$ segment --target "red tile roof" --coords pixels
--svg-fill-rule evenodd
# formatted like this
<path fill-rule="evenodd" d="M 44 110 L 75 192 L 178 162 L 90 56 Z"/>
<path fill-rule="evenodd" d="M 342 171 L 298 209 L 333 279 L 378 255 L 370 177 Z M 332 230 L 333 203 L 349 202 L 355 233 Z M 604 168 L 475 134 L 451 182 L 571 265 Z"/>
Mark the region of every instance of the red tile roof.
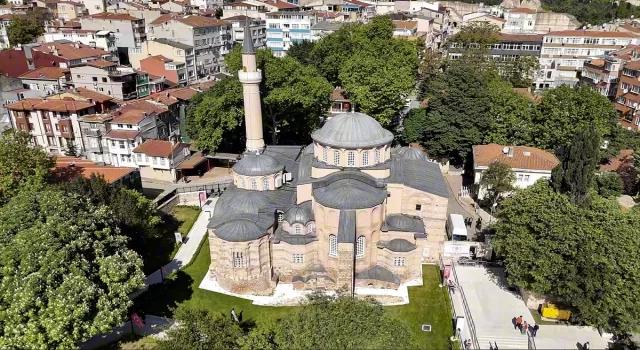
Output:
<path fill-rule="evenodd" d="M 122 106 L 121 106 L 119 110 L 114 113 L 114 116 L 120 115 L 125 113 L 131 110 L 140 110 L 149 113 L 154 113 L 159 114 L 168 111 L 167 107 L 161 104 L 145 100 L 131 100 L 133 101 L 128 101 Z"/>
<path fill-rule="evenodd" d="M 97 102 L 103 103 L 105 102 L 114 100 L 115 99 L 111 96 L 105 95 L 95 91 L 85 88 L 81 87 L 77 87 L 75 91 L 68 91 L 70 92 L 81 96 L 85 98 L 89 98 Z"/>
<path fill-rule="evenodd" d="M 170 95 L 171 96 L 175 97 L 181 100 L 190 100 L 194 95 L 198 93 L 198 91 L 188 87 L 181 87 L 183 88 L 178 88 L 167 90 L 167 91 Z"/>
<path fill-rule="evenodd" d="M 132 151 L 135 153 L 141 153 L 145 154 L 149 156 L 158 157 L 169 157 L 172 153 L 183 144 L 177 143 L 173 144 L 172 142 L 160 140 L 149 139 L 144 141 L 145 142 L 138 146 Z"/>
<path fill-rule="evenodd" d="M 55 80 L 60 78 L 64 76 L 70 70 L 57 67 L 40 67 L 23 74 L 18 78 L 40 79 Z"/>
<path fill-rule="evenodd" d="M 42 110 L 62 112 L 76 111 L 90 108 L 94 105 L 84 101 L 64 100 L 51 99 L 51 100 L 29 98 L 13 104 L 6 105 L 5 108 L 12 110 L 25 111 L 38 110 Z"/>
<path fill-rule="evenodd" d="M 332 93 L 331 101 L 348 101 L 344 95 L 344 89 L 340 88 L 336 88 Z"/>
<path fill-rule="evenodd" d="M 140 133 L 139 131 L 131 130 L 115 130 L 111 129 L 107 134 L 107 137 L 110 138 L 115 139 L 132 140 L 136 138 L 139 134 Z"/>
<path fill-rule="evenodd" d="M 613 172 L 617 171 L 620 166 L 627 161 L 633 160 L 633 153 L 634 151 L 630 149 L 621 150 L 617 158 L 612 158 L 608 159 L 606 164 L 600 165 L 600 171 L 606 171 Z"/>
<path fill-rule="evenodd" d="M 160 16 L 151 22 L 150 21 L 150 25 L 159 25 L 164 23 L 170 20 L 175 17 L 175 15 L 169 14 L 165 14 Z"/>
<path fill-rule="evenodd" d="M 298 6 L 287 2 L 275 0 L 268 0 L 263 2 L 268 5 L 273 6 L 279 9 L 296 9 L 300 7 Z"/>
<path fill-rule="evenodd" d="M 544 34 L 512 34 L 500 33 L 498 38 L 502 41 L 508 41 L 529 42 L 542 42 L 544 37 Z"/>
<path fill-rule="evenodd" d="M 524 13 L 533 14 L 537 13 L 537 11 L 533 9 L 525 8 L 516 8 L 511 10 L 508 12 L 515 13 Z"/>
<path fill-rule="evenodd" d="M 177 21 L 192 27 L 215 27 L 227 25 L 230 23 L 228 22 L 210 17 L 189 15 L 187 16 L 173 18 Z"/>
<path fill-rule="evenodd" d="M 593 37 L 616 38 L 636 38 L 637 36 L 630 33 L 624 32 L 600 31 L 576 30 L 569 30 L 565 31 L 553 31 L 544 35 L 549 36 L 555 37 L 559 36 L 564 37 Z"/>
<path fill-rule="evenodd" d="M 81 23 L 77 21 L 69 21 L 59 20 L 55 20 L 52 22 L 52 26 L 56 28 L 75 28 L 80 29 L 81 27 Z"/>
<path fill-rule="evenodd" d="M 411 30 L 417 27 L 417 22 L 415 21 L 393 21 L 394 28 L 397 29 L 406 29 Z"/>
<path fill-rule="evenodd" d="M 120 124 L 137 124 L 144 120 L 150 114 L 146 112 L 141 110 L 137 110 L 129 110 L 119 115 L 114 117 L 113 123 Z"/>
<path fill-rule="evenodd" d="M 113 62 L 108 61 L 101 59 L 97 60 L 95 60 L 87 62 L 86 64 L 90 66 L 101 68 L 116 66 L 117 64 Z"/>
<path fill-rule="evenodd" d="M 173 60 L 164 56 L 160 55 L 154 55 L 156 56 L 151 56 L 144 59 L 143 60 L 153 59 L 154 60 L 158 60 L 162 62 L 173 62 Z"/>
<path fill-rule="evenodd" d="M 492 163 L 497 161 L 505 163 L 514 169 L 541 170 L 550 171 L 560 162 L 552 153 L 534 147 L 518 146 L 506 146 L 494 144 L 488 145 L 477 145 L 473 146 L 473 151 L 474 165 L 487 167 Z M 504 153 L 503 150 L 507 147 L 512 148 L 512 157 Z"/>
<path fill-rule="evenodd" d="M 632 32 L 640 34 L 640 28 L 635 27 L 627 23 L 622 24 L 620 27 Z"/>
<path fill-rule="evenodd" d="M 89 46 L 77 43 L 67 43 L 52 42 L 48 43 L 45 43 L 40 46 L 31 48 L 36 51 L 53 54 L 57 51 L 57 56 L 71 60 L 95 57 L 100 57 L 112 54 L 109 52 L 104 50 L 93 48 Z"/>
<path fill-rule="evenodd" d="M 92 173 L 93 174 L 104 177 L 107 183 L 114 183 L 127 175 L 136 171 L 135 168 L 104 166 L 99 166 L 93 162 L 71 157 L 58 157 L 56 160 L 56 166 L 54 170 L 54 175 L 58 181 L 68 181 L 78 176 L 82 176 L 89 179 Z"/>
<path fill-rule="evenodd" d="M 119 13 L 103 12 L 87 16 L 86 18 L 103 19 L 115 20 L 132 21 L 138 20 L 140 18 L 137 18 L 128 14 Z"/>

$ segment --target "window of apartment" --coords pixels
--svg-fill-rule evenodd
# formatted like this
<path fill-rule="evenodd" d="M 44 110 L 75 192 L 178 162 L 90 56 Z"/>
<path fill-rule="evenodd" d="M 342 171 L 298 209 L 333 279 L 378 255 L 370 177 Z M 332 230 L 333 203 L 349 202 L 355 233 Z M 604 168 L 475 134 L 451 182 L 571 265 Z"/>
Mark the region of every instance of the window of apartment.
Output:
<path fill-rule="evenodd" d="M 366 239 L 364 236 L 360 236 L 357 238 L 356 245 L 356 258 L 361 258 L 365 256 L 365 243 Z"/>
<path fill-rule="evenodd" d="M 417 211 L 421 211 L 421 204 L 416 204 L 415 206 L 415 210 Z"/>
<path fill-rule="evenodd" d="M 395 257 L 394 260 L 394 266 L 399 267 L 405 266 L 405 258 L 403 257 Z"/>
<path fill-rule="evenodd" d="M 121 140 L 119 142 L 118 140 L 119 148 L 121 149 L 125 149 L 125 142 Z"/>
<path fill-rule="evenodd" d="M 51 126 L 48 124 L 44 124 L 45 128 L 46 133 L 47 132 L 51 132 L 52 130 L 51 131 Z"/>
<path fill-rule="evenodd" d="M 617 102 L 621 104 L 625 104 L 626 102 L 626 98 L 621 96 L 617 98 Z"/>
<path fill-rule="evenodd" d="M 355 166 L 355 152 L 348 152 L 348 166 Z"/>
<path fill-rule="evenodd" d="M 524 175 L 522 174 L 518 174 L 517 177 L 517 182 L 522 182 L 524 178 Z"/>
<path fill-rule="evenodd" d="M 629 89 L 630 85 L 626 83 L 623 82 L 622 85 L 622 89 Z"/>
<path fill-rule="evenodd" d="M 92 81 L 97 82 L 98 80 L 98 78 L 96 77 L 92 77 Z"/>
<path fill-rule="evenodd" d="M 81 75 L 77 75 L 77 78 L 80 79 L 81 79 Z"/>
<path fill-rule="evenodd" d="M 293 263 L 299 264 L 304 263 L 304 258 L 303 254 L 293 254 Z"/>
<path fill-rule="evenodd" d="M 283 219 L 283 214 L 282 212 L 278 212 L 277 215 L 277 219 L 278 223 L 282 223 Z"/>
<path fill-rule="evenodd" d="M 105 77 L 103 77 L 101 78 L 103 83 L 106 83 L 107 82 L 107 78 Z"/>
<path fill-rule="evenodd" d="M 524 182 L 528 183 L 530 178 L 530 175 L 524 175 Z"/>
<path fill-rule="evenodd" d="M 152 163 L 155 165 L 157 165 L 157 161 L 158 163 L 157 159 L 159 158 L 155 157 L 151 157 L 152 159 Z"/>
<path fill-rule="evenodd" d="M 338 247 L 337 238 L 336 236 L 332 234 L 333 235 L 329 235 L 329 255 L 332 256 L 336 257 L 338 254 Z"/>
<path fill-rule="evenodd" d="M 631 93 L 632 92 L 636 94 L 640 93 L 640 87 L 635 85 L 633 85 L 631 89 Z"/>
<path fill-rule="evenodd" d="M 165 165 L 165 158 L 163 157 L 159 157 L 160 161 L 160 165 Z"/>
<path fill-rule="evenodd" d="M 125 156 L 126 155 L 120 155 L 120 158 L 122 162 L 125 162 L 126 161 Z"/>
<path fill-rule="evenodd" d="M 291 29 L 299 29 L 299 24 L 291 24 Z"/>
<path fill-rule="evenodd" d="M 104 90 L 104 88 L 103 87 L 99 87 L 98 90 L 98 91 L 103 92 Z"/>
<path fill-rule="evenodd" d="M 111 140 L 111 146 L 114 147 L 116 146 L 116 144 L 114 140 Z"/>
<path fill-rule="evenodd" d="M 638 117 L 637 119 L 636 117 L 635 124 L 636 126 L 640 126 L 640 117 Z"/>
<path fill-rule="evenodd" d="M 369 164 L 369 152 L 365 151 L 364 151 L 362 155 L 362 165 L 364 166 L 368 166 Z"/>
<path fill-rule="evenodd" d="M 244 265 L 244 260 L 243 253 L 235 252 L 237 253 L 233 253 L 233 266 L 236 267 L 243 267 Z"/>
<path fill-rule="evenodd" d="M 253 190 L 257 190 L 257 182 L 255 180 L 251 180 L 251 189 Z"/>
<path fill-rule="evenodd" d="M 624 75 L 634 77 L 635 75 L 635 71 L 631 69 L 625 68 L 624 67 L 623 72 Z"/>
<path fill-rule="evenodd" d="M 380 149 L 376 149 L 375 152 L 375 162 L 376 164 L 380 163 Z"/>
<path fill-rule="evenodd" d="M 333 158 L 334 165 L 338 165 L 339 167 L 340 163 L 340 152 L 338 151 L 334 151 L 334 160 Z"/>
<path fill-rule="evenodd" d="M 263 179 L 263 190 L 269 190 L 269 180 L 267 179 Z"/>
<path fill-rule="evenodd" d="M 278 23 L 269 23 L 269 28 L 274 29 L 280 28 L 280 24 Z"/>
<path fill-rule="evenodd" d="M 47 136 L 48 143 L 49 145 L 56 146 L 55 138 L 51 136 L 49 136 L 48 138 Z"/>
<path fill-rule="evenodd" d="M 142 159 L 142 154 L 138 153 L 137 156 L 137 160 L 138 162 L 142 162 L 143 158 Z"/>
<path fill-rule="evenodd" d="M 62 128 L 62 132 L 68 132 L 68 127 L 63 125 Z M 30 124 L 31 127 L 34 125 Z"/>

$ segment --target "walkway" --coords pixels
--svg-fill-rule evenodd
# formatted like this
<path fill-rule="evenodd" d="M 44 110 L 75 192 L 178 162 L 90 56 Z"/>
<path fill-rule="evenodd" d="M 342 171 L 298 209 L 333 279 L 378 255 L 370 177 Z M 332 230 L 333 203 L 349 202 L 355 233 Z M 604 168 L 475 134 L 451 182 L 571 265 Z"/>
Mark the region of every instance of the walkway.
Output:
<path fill-rule="evenodd" d="M 471 227 L 467 227 L 468 236 L 470 240 L 475 240 L 476 234 L 475 227 L 475 223 L 478 218 L 478 216 L 471 207 L 463 204 L 458 197 L 462 184 L 462 176 L 458 175 L 445 175 L 444 177 L 447 183 L 447 188 L 449 195 L 447 214 L 460 214 L 465 218 L 472 217 L 474 223 Z"/>

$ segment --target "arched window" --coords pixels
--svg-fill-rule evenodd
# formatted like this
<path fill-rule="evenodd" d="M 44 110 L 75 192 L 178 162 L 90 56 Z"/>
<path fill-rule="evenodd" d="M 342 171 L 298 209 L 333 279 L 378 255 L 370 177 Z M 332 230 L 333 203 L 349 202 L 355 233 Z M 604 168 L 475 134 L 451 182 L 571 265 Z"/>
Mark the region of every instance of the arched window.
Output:
<path fill-rule="evenodd" d="M 348 163 L 347 161 L 348 166 L 355 166 L 355 152 L 348 152 Z"/>
<path fill-rule="evenodd" d="M 364 151 L 362 154 L 362 165 L 364 166 L 368 166 L 369 164 L 369 153 L 368 151 Z"/>
<path fill-rule="evenodd" d="M 243 253 L 233 253 L 233 266 L 236 267 L 243 267 L 244 265 Z"/>
<path fill-rule="evenodd" d="M 356 245 L 356 258 L 361 258 L 365 256 L 365 238 L 364 236 L 360 236 L 357 238 Z"/>
<path fill-rule="evenodd" d="M 264 180 L 263 178 L 263 190 L 269 190 L 269 181 L 266 177 Z"/>
<path fill-rule="evenodd" d="M 334 257 L 338 255 L 338 250 L 337 237 L 334 235 L 329 235 L 329 255 Z"/>
<path fill-rule="evenodd" d="M 323 148 L 323 161 L 327 162 L 328 154 L 328 148 Z"/>
<path fill-rule="evenodd" d="M 334 151 L 334 165 L 338 165 L 339 167 L 340 163 L 340 152 L 338 151 Z"/>
<path fill-rule="evenodd" d="M 253 190 L 257 190 L 257 182 L 255 180 L 251 180 L 251 189 Z"/>
<path fill-rule="evenodd" d="M 313 231 L 313 226 L 310 222 L 307 226 L 307 234 L 311 234 Z"/>
<path fill-rule="evenodd" d="M 375 152 L 375 162 L 376 164 L 380 163 L 380 158 L 381 154 L 380 153 L 380 149 L 376 149 Z"/>
<path fill-rule="evenodd" d="M 282 186 L 282 177 L 280 175 L 276 175 L 275 180 L 275 184 L 276 188 L 278 188 Z"/>
<path fill-rule="evenodd" d="M 296 234 L 300 235 L 301 233 L 301 226 L 302 225 L 299 224 L 295 225 L 295 234 Z"/>
<path fill-rule="evenodd" d="M 242 179 L 241 184 L 241 188 L 246 189 L 246 183 L 244 179 Z"/>

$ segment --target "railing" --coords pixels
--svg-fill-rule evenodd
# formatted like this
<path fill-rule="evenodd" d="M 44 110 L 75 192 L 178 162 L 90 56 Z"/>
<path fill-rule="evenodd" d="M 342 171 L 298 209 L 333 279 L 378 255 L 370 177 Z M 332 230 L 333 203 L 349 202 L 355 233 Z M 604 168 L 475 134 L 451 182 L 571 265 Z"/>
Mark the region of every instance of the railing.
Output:
<path fill-rule="evenodd" d="M 453 261 L 451 264 L 451 272 L 453 276 L 455 281 L 455 285 L 456 285 L 461 297 L 465 314 L 471 335 L 471 339 L 474 347 L 474 349 L 480 349 L 479 343 L 477 339 L 476 330 L 475 326 L 463 289 L 459 283 L 455 269 L 455 264 Z"/>
<path fill-rule="evenodd" d="M 531 350 L 536 350 L 535 340 L 530 331 L 527 331 L 528 343 L 528 349 Z"/>
<path fill-rule="evenodd" d="M 183 193 L 194 192 L 205 191 L 209 194 L 221 193 L 227 188 L 231 181 L 226 182 L 220 182 L 207 184 L 197 185 L 185 187 L 181 187 L 176 189 L 176 193 Z"/>
<path fill-rule="evenodd" d="M 445 265 L 441 255 L 439 255 L 439 259 L 440 269 L 442 276 L 441 276 L 443 280 L 443 287 L 448 289 L 444 281 L 444 275 Z M 464 347 L 463 340 L 462 342 L 461 336 L 457 331 L 454 331 L 454 335 L 456 338 L 459 344 L 460 348 L 460 350 L 466 350 Z M 453 300 L 453 299 L 450 294 L 449 297 L 450 305 L 452 313 L 453 319 L 453 320 L 457 319 L 457 317 Z"/>

